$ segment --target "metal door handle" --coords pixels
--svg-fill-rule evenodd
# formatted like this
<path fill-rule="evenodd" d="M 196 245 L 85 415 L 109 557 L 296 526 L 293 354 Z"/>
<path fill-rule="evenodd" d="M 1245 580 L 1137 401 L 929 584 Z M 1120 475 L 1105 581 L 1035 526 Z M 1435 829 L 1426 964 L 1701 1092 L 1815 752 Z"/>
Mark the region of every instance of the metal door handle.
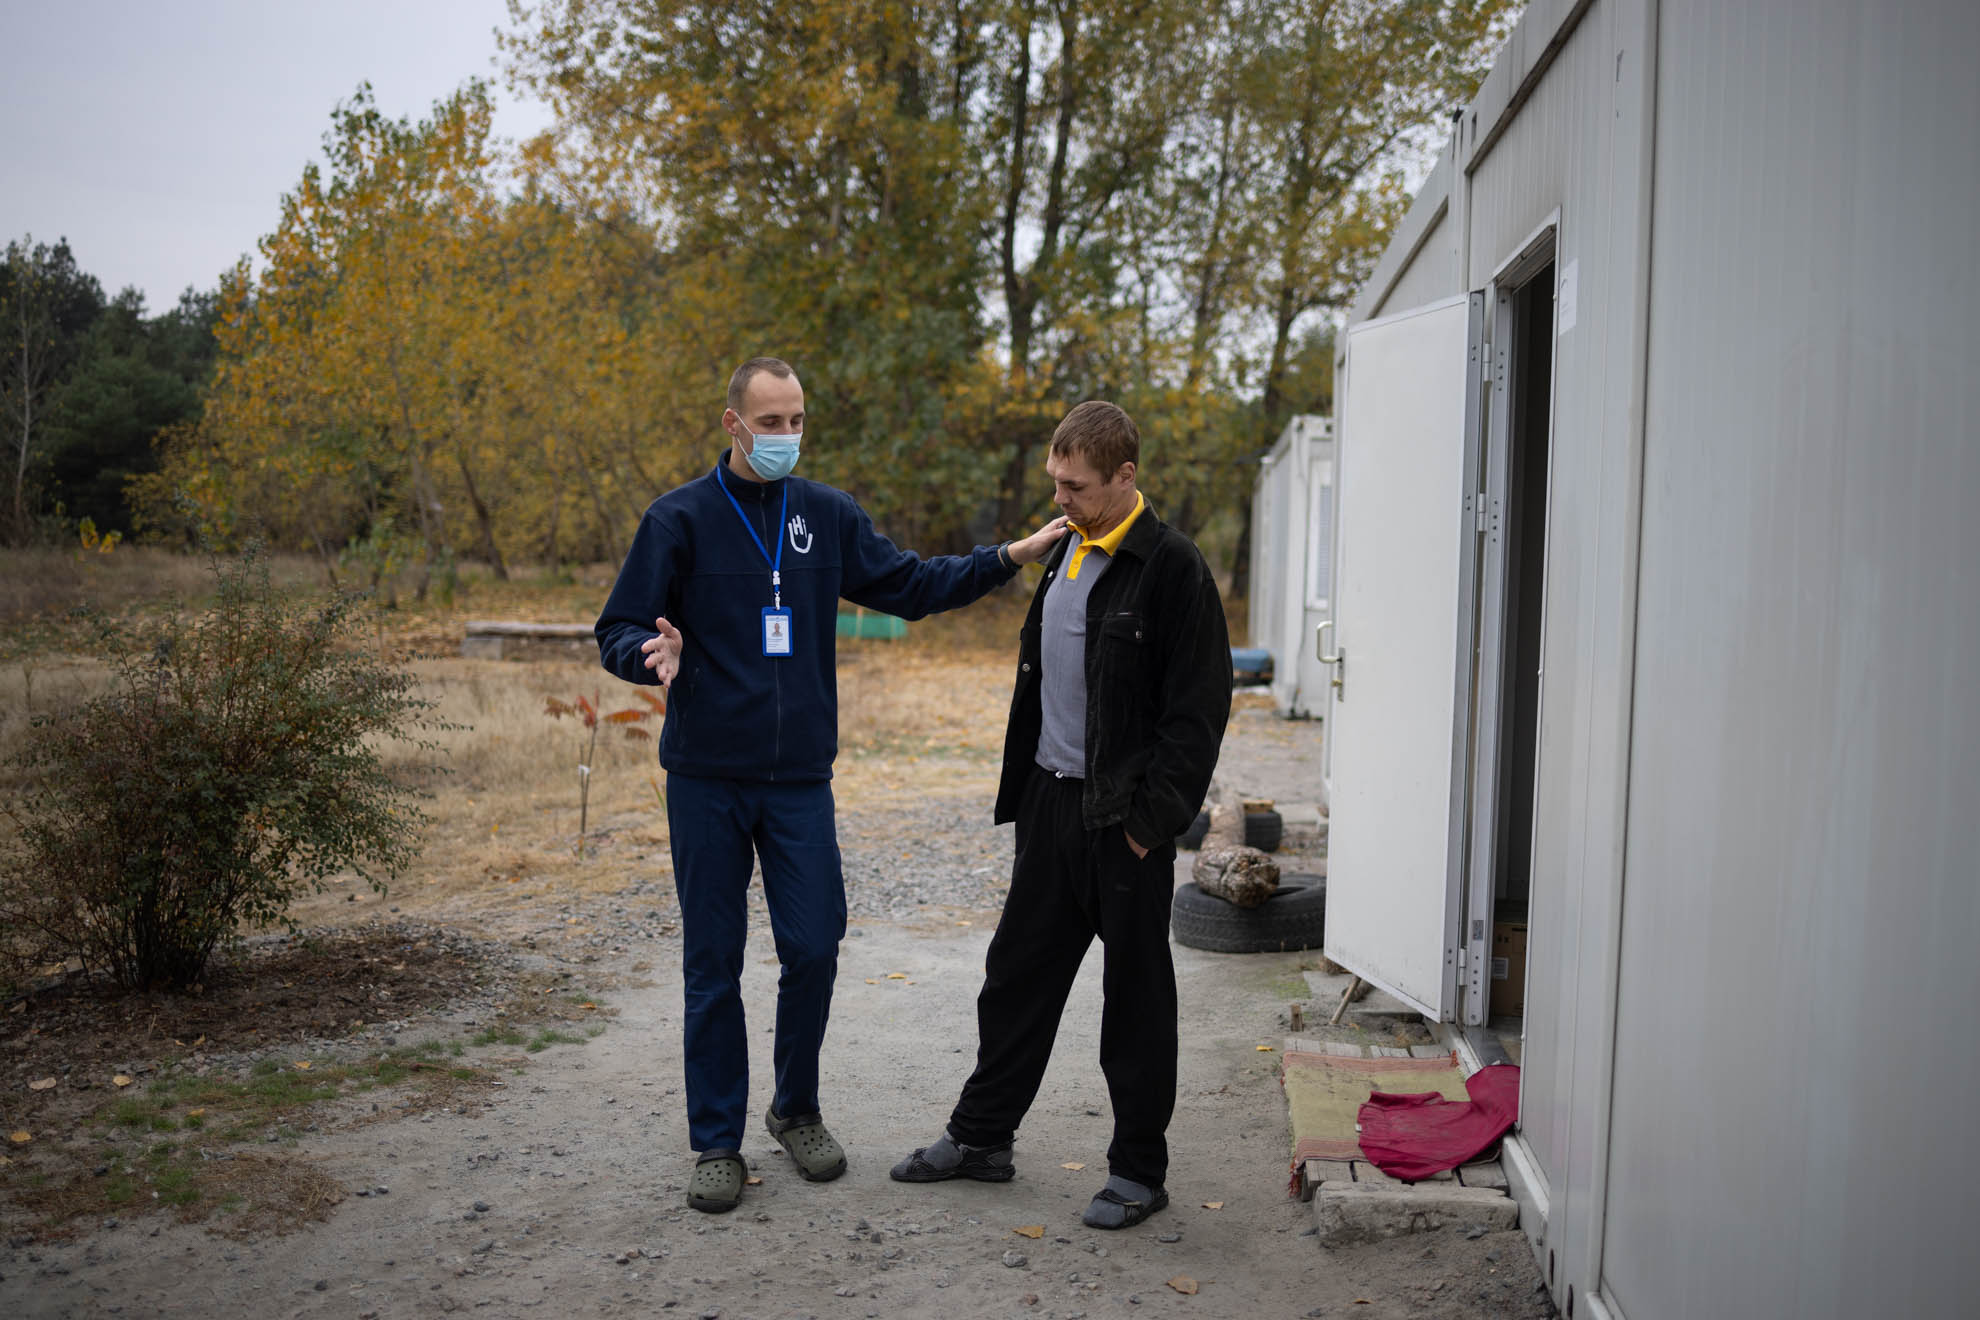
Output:
<path fill-rule="evenodd" d="M 1335 690 L 1336 700 L 1344 700 L 1345 649 L 1339 647 L 1335 654 L 1327 654 L 1324 640 L 1327 634 L 1335 625 L 1332 619 L 1319 624 L 1316 629 L 1316 657 L 1320 663 L 1330 666 L 1334 671 L 1330 686 Z"/>

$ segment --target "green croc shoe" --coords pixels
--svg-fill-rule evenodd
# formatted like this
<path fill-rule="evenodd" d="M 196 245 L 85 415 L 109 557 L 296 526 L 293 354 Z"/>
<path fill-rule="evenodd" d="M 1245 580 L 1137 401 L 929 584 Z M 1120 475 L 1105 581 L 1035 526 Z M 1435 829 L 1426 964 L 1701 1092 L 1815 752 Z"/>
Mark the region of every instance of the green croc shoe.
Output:
<path fill-rule="evenodd" d="M 825 1127 L 819 1114 L 815 1113 L 780 1118 L 773 1107 L 766 1112 L 766 1129 L 782 1146 L 792 1159 L 802 1178 L 811 1181 L 830 1181 L 842 1175 L 847 1167 L 847 1159 L 842 1148 Z"/>
<path fill-rule="evenodd" d="M 691 1208 L 708 1213 L 723 1213 L 733 1210 L 740 1202 L 747 1173 L 746 1166 L 738 1151 L 730 1149 L 716 1149 L 703 1152 L 697 1157 L 694 1173 L 689 1184 L 687 1200 Z"/>

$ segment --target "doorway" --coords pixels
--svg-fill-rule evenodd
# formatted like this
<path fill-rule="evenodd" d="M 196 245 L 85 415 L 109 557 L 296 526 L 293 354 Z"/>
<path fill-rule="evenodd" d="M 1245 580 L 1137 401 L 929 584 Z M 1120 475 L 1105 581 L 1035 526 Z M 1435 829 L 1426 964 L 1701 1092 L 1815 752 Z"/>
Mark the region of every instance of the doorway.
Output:
<path fill-rule="evenodd" d="M 1466 1000 L 1462 1019 L 1469 1026 L 1491 1025 L 1491 1033 L 1514 1063 L 1520 1056 L 1525 998 L 1526 942 L 1532 893 L 1532 848 L 1541 705 L 1556 291 L 1555 233 L 1550 226 L 1499 272 L 1492 289 L 1489 415 L 1479 504 L 1481 531 L 1467 896 Z"/>

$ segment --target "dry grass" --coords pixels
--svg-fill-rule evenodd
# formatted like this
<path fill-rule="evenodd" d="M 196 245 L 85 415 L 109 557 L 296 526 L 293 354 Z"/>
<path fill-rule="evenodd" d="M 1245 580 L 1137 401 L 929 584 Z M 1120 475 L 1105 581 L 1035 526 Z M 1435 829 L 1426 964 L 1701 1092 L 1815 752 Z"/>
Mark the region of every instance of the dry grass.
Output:
<path fill-rule="evenodd" d="M 348 880 L 299 906 L 296 916 L 307 923 L 347 919 L 384 901 L 417 912 L 498 927 L 571 898 L 617 891 L 632 874 L 668 874 L 668 844 L 655 743 L 601 730 L 592 762 L 586 853 L 576 856 L 580 771 L 588 735 L 577 722 L 545 714 L 547 697 L 596 696 L 606 712 L 637 705 L 626 687 L 591 664 L 566 661 L 492 661 L 451 659 L 413 662 L 424 693 L 439 702 L 437 716 L 458 727 L 439 735 L 446 770 L 425 808 L 433 817 L 422 860 L 383 900 Z M 836 788 L 843 803 L 910 792 L 934 796 L 964 785 L 981 794 L 985 775 L 994 780 L 1010 693 L 1011 657 L 860 641 L 842 646 L 839 666 L 841 751 Z"/>
<path fill-rule="evenodd" d="M 109 677 L 108 667 L 101 661 L 70 656 L 42 654 L 0 667 L 0 757 L 12 756 L 36 715 L 44 715 L 74 703 L 101 689 Z M 10 771 L 0 767 L 0 792 L 11 786 Z"/>
<path fill-rule="evenodd" d="M 175 601 L 194 601 L 210 597 L 214 579 L 207 558 L 150 547 L 120 547 L 109 554 L 47 548 L 0 549 L 0 628 L 16 636 L 38 624 L 51 624 L 83 604 L 110 613 Z M 299 556 L 282 555 L 270 558 L 271 579 L 281 588 L 319 586 L 326 580 L 319 563 Z"/>
<path fill-rule="evenodd" d="M 453 658 L 411 661 L 438 718 L 458 727 L 437 734 L 444 769 L 422 806 L 432 817 L 421 860 L 382 898 L 348 876 L 298 905 L 294 915 L 307 925 L 370 917 L 384 903 L 453 920 L 472 918 L 495 928 L 565 898 L 616 891 L 634 870 L 650 875 L 668 872 L 667 834 L 658 794 L 663 785 L 654 743 L 602 730 L 594 753 L 587 854 L 574 856 L 585 732 L 577 722 L 545 715 L 547 697 L 597 696 L 608 711 L 636 704 L 624 685 L 592 664 L 574 661 L 490 661 Z M 1015 648 L 996 652 L 868 641 L 841 646 L 839 796 L 848 803 L 906 793 L 939 796 L 958 790 L 980 793 L 1000 754 Z M 33 667 L 0 667 L 0 757 L 17 748 L 34 712 L 58 708 L 101 686 L 108 673 L 102 663 L 48 656 Z M 387 743 L 388 763 L 409 766 L 424 755 Z M 0 792 L 12 773 L 0 768 Z"/>
<path fill-rule="evenodd" d="M 592 619 L 615 574 L 610 565 L 549 573 L 522 569 L 506 583 L 471 568 L 454 600 L 374 612 L 370 641 L 410 664 L 449 730 L 437 734 L 444 768 L 424 806 L 432 818 L 421 860 L 382 898 L 349 876 L 299 904 L 293 915 L 305 924 L 339 924 L 368 917 L 382 904 L 503 935 L 561 901 L 617 891 L 633 876 L 665 875 L 670 867 L 655 744 L 602 730 L 594 752 L 586 853 L 577 857 L 580 772 L 587 735 L 576 721 L 547 716 L 545 700 L 597 696 L 607 711 L 637 705 L 630 691 L 588 659 L 468 660 L 455 656 L 467 618 L 495 617 L 553 621 Z M 841 748 L 836 788 L 842 802 L 854 804 L 907 795 L 986 800 L 995 782 L 1021 624 L 1036 571 L 969 608 L 918 621 L 900 642 L 841 640 L 839 650 Z M 17 747 L 32 715 L 74 700 L 106 680 L 104 664 L 65 653 L 43 640 L 0 669 L 0 758 Z M 180 594 L 196 599 L 207 569 L 198 559 L 120 550 L 88 568 L 134 604 Z M 402 745 L 385 743 L 387 759 L 407 768 L 420 757 Z M 295 560 L 286 573 L 320 572 L 306 561 Z M 50 553 L 67 574 L 75 560 Z M 25 630 L 0 624 L 17 644 Z"/>

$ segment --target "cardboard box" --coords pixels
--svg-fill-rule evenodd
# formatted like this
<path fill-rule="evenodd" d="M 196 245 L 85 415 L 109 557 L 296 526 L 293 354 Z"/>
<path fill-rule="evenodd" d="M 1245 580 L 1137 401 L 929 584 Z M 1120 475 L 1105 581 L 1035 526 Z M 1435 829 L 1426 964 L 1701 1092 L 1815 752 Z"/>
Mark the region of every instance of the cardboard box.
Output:
<path fill-rule="evenodd" d="M 1491 982 L 1489 1009 L 1491 1016 L 1523 1016 L 1527 946 L 1527 924 L 1523 921 L 1500 921 L 1494 923 L 1491 953 Z"/>

